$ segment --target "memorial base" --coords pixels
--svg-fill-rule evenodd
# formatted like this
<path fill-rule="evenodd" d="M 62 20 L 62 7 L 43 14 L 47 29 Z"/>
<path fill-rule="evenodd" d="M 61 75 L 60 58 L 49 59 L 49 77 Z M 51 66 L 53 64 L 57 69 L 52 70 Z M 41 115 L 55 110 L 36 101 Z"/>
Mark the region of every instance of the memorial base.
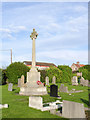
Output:
<path fill-rule="evenodd" d="M 37 86 L 39 87 L 21 87 L 20 90 L 19 94 L 22 95 L 27 95 L 25 96 L 34 95 L 46 95 L 47 93 L 46 87 L 42 86 Z"/>

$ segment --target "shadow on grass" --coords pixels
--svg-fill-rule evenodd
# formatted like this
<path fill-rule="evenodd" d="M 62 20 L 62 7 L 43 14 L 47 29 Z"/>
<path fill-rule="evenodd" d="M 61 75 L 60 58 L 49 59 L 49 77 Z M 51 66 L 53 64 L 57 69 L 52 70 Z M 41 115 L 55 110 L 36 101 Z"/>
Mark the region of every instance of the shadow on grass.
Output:
<path fill-rule="evenodd" d="M 90 106 L 89 103 L 90 102 L 84 99 L 80 98 L 81 101 L 89 106 Z"/>
<path fill-rule="evenodd" d="M 12 89 L 12 91 L 15 91 L 17 89 Z"/>

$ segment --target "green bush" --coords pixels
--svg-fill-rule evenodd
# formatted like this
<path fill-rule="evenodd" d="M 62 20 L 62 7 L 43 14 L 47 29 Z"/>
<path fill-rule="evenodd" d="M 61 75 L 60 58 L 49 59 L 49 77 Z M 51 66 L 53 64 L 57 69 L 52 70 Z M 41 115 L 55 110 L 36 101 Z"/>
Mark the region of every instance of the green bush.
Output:
<path fill-rule="evenodd" d="M 0 85 L 2 85 L 6 84 L 7 77 L 6 74 L 6 70 L 4 69 L 5 70 L 1 69 L 0 70 Z"/>
<path fill-rule="evenodd" d="M 79 72 L 82 72 L 82 77 L 83 75 L 84 79 L 90 80 L 90 65 L 86 65 L 84 66 L 79 68 Z"/>
<path fill-rule="evenodd" d="M 71 83 L 72 74 L 72 70 L 69 66 L 63 65 L 58 65 L 58 67 L 62 72 L 62 77 L 61 82 L 70 83 Z"/>
<path fill-rule="evenodd" d="M 45 82 L 46 72 L 46 70 L 37 70 L 39 71 L 41 76 L 40 79 L 40 80 L 42 83 Z"/>
<path fill-rule="evenodd" d="M 24 75 L 26 79 L 26 74 L 29 70 L 29 68 L 27 66 L 20 62 L 16 62 L 11 64 L 7 67 L 7 74 L 8 82 L 10 82 L 14 84 L 17 84 L 18 82 L 18 78 L 21 78 L 21 75 Z"/>
<path fill-rule="evenodd" d="M 50 66 L 50 68 L 46 70 L 46 76 L 50 77 L 49 78 L 49 82 L 52 82 L 52 79 L 54 75 L 56 78 L 56 82 L 59 83 L 61 82 L 62 75 L 62 71 L 61 70 L 57 68 L 52 66 L 51 68 Z"/>
<path fill-rule="evenodd" d="M 2 69 L 0 69 L 0 85 L 2 85 Z"/>

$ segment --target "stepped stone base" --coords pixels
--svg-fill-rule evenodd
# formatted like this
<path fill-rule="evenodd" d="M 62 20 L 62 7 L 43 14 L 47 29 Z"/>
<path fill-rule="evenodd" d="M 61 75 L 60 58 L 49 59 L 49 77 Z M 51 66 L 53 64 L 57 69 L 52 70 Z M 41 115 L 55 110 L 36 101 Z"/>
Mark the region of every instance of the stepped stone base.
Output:
<path fill-rule="evenodd" d="M 47 94 L 47 92 L 46 87 L 42 86 L 37 86 L 39 87 L 21 87 L 20 90 L 19 94 L 22 95 L 28 95 L 26 96 L 31 95 L 43 95 Z"/>

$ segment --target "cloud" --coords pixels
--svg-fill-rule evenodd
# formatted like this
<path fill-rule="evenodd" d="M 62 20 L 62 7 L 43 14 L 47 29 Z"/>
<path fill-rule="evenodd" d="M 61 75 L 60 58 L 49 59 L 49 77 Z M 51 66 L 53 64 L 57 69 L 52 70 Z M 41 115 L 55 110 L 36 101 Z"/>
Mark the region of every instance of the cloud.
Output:
<path fill-rule="evenodd" d="M 15 33 L 18 33 L 22 31 L 25 31 L 26 29 L 26 27 L 24 26 L 18 26 L 10 25 L 6 28 L 0 28 L 0 32 L 2 32 L 2 40 L 4 38 L 15 39 L 15 37 L 11 34 Z"/>
<path fill-rule="evenodd" d="M 52 59 L 56 59 L 63 60 L 66 62 L 67 60 L 74 61 L 81 61 L 83 64 L 83 62 L 86 63 L 88 62 L 88 52 L 83 50 L 82 51 L 80 50 L 81 51 L 71 50 L 60 50 L 54 51 L 56 50 L 52 51 L 40 52 L 37 53 L 37 57 L 41 56 L 44 57 L 48 58 L 48 57 Z"/>
<path fill-rule="evenodd" d="M 31 51 L 32 46 L 32 42 L 30 38 L 30 35 L 33 29 L 34 27 L 39 35 L 36 40 L 36 44 L 37 58 L 39 61 L 43 60 L 47 61 L 51 59 L 54 62 L 58 64 L 61 59 L 64 64 L 68 62 L 69 63 L 74 61 L 72 60 L 82 60 L 80 61 L 85 62 L 88 56 L 83 57 L 83 52 L 85 55 L 88 48 L 88 16 L 87 12 L 88 8 L 86 3 L 65 3 L 61 2 L 63 3 L 9 3 L 5 4 L 4 2 L 2 11 L 3 27 L 2 29 L 3 35 L 2 34 L 3 40 L 3 48 L 11 48 L 12 46 L 13 52 L 14 52 L 16 57 L 15 60 L 23 60 L 29 57 L 27 56 L 33 53 Z"/>

